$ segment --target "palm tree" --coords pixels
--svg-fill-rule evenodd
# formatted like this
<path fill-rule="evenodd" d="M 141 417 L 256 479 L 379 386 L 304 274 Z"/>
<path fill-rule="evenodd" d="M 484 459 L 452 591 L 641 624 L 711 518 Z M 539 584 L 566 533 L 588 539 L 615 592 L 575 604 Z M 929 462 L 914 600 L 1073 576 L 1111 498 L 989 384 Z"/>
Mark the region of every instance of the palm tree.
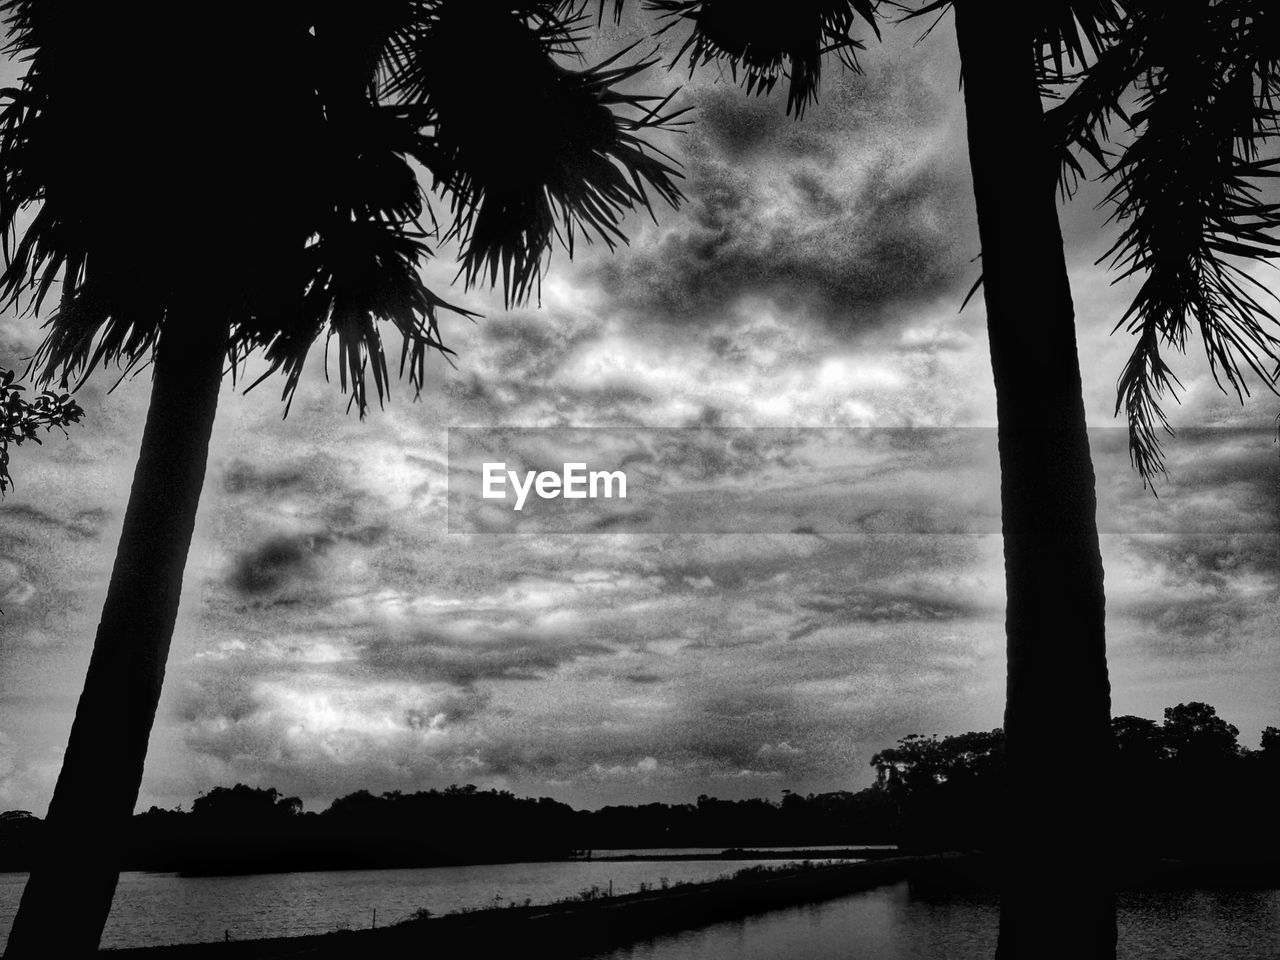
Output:
<path fill-rule="evenodd" d="M 1214 379 L 1244 399 L 1248 369 L 1274 390 L 1280 362 L 1274 317 L 1261 301 L 1270 294 L 1245 271 L 1246 262 L 1277 257 L 1280 212 L 1261 198 L 1258 183 L 1276 162 L 1261 159 L 1263 143 L 1280 133 L 1274 103 L 1280 91 L 1280 16 L 1267 3 L 1244 0 L 1180 4 L 1087 2 L 1056 4 L 1034 38 L 1035 61 L 1022 67 L 1022 85 L 990 73 L 999 56 L 990 41 L 1021 12 L 971 0 L 955 0 L 983 253 L 984 282 L 998 394 L 1009 615 L 1008 756 L 1013 790 L 1011 862 L 1002 903 L 999 957 L 1115 956 L 1115 929 L 1106 862 L 1107 814 L 1095 785 L 1107 775 L 1112 739 L 1100 730 L 1108 708 L 1101 577 L 1077 363 L 1070 337 L 1070 296 L 1058 237 L 1037 236 L 1036 222 L 1048 231 L 1052 210 L 1043 194 L 1047 170 L 1035 162 L 1024 177 L 999 160 L 999 137 L 1010 137 L 1011 90 L 1022 89 L 1027 127 L 1012 138 L 1037 153 L 1052 152 L 1062 193 L 1069 197 L 1085 169 L 1072 151 L 1089 154 L 1113 185 L 1106 201 L 1123 229 L 1108 256 L 1121 275 L 1143 278 L 1133 302 L 1116 324 L 1137 336 L 1134 352 L 1118 377 L 1116 412 L 1126 413 L 1131 461 L 1146 485 L 1165 472 L 1159 432 L 1172 432 L 1159 400 L 1178 383 L 1159 353 L 1162 345 L 1184 352 L 1193 319 L 1199 328 Z M 1008 440 L 1023 468 L 1035 466 L 1024 453 L 1047 441 L 1037 460 L 1052 475 L 1023 473 L 1022 495 L 1011 497 Z M 1037 84 L 1071 91 L 1038 124 Z M 999 356 L 995 326 L 1021 319 L 1021 339 L 1007 342 L 1020 353 Z M 1018 311 L 1037 303 L 1036 324 L 1059 332 L 1030 334 Z M 1003 286 L 1020 294 L 1017 301 L 1003 298 L 992 286 L 1000 264 L 1012 272 Z M 1057 396 L 1071 407 L 1045 406 L 1045 391 Z M 1072 77 L 1063 70 L 1063 58 L 1082 66 Z M 1005 195 L 1020 196 L 1023 209 L 1001 202 Z M 1006 409 L 1004 396 L 1025 407 Z"/>
<path fill-rule="evenodd" d="M 1098 785 L 1110 752 L 1110 695 L 1105 655 L 1103 575 L 1095 515 L 1095 479 L 1088 445 L 1072 304 L 1051 174 L 1053 157 L 1039 99 L 1042 86 L 1066 79 L 1064 61 L 1079 61 L 1119 16 L 1112 3 L 1096 0 L 1045 5 L 1040 22 L 1013 4 L 983 0 L 943 0 L 923 6 L 912 16 L 955 8 L 982 254 L 984 291 L 996 392 L 1007 597 L 1008 686 L 1005 722 L 1009 795 L 999 957 L 1114 956 L 1114 908 L 1107 890 L 1105 824 Z M 784 74 L 789 78 L 788 111 L 799 115 L 816 94 L 823 51 L 838 49 L 855 68 L 850 28 L 859 16 L 874 25 L 878 4 L 865 2 L 757 3 L 745 5 L 722 0 L 649 0 L 647 6 L 692 25 L 682 49 L 691 67 L 717 60 L 742 73 L 747 92 L 767 90 Z"/>
<path fill-rule="evenodd" d="M 96 950 L 118 877 L 117 841 L 136 801 L 174 624 L 221 380 L 259 349 L 292 398 L 310 345 L 321 333 L 337 348 L 341 386 L 363 416 L 369 378 L 380 402 L 391 381 L 378 324 L 389 321 L 404 339 L 399 368 L 421 389 L 427 351 L 444 351 L 437 319 L 452 307 L 426 286 L 417 268 L 431 254 L 415 162 L 427 170 L 453 215 L 445 235 L 459 241 L 465 281 L 501 282 L 510 300 L 533 291 L 554 235 L 619 241 L 625 211 L 650 207 L 649 191 L 677 203 L 676 171 L 641 138 L 673 120 L 663 101 L 621 91 L 648 63 L 571 68 L 580 20 L 569 2 L 428 0 L 260 5 L 244 23 L 229 12 L 140 2 L 101 4 L 78 0 L 8 0 L 9 54 L 29 59 L 27 74 L 0 111 L 0 225 L 6 259 L 0 292 L 37 310 L 58 280 L 62 291 L 33 364 L 39 382 L 80 380 L 107 363 L 152 366 L 152 396 L 120 541 L 88 673 L 47 819 L 50 842 L 26 887 L 5 956 L 80 956 Z M 32 207 L 35 216 L 19 231 L 19 216 Z"/>
<path fill-rule="evenodd" d="M 982 253 L 982 281 L 996 394 L 1006 588 L 1007 687 L 1005 712 L 1007 799 L 998 958 L 1114 957 L 1116 936 L 1114 904 L 1107 861 L 1108 840 L 1102 789 L 1111 751 L 1110 694 L 1106 657 L 1103 571 L 1097 530 L 1095 480 L 1087 433 L 1071 293 L 1050 168 L 1052 156 L 1041 106 L 1041 86 L 1061 77 L 1063 54 L 1077 56 L 1114 14 L 1110 3 L 1052 4 L 1029 11 L 1017 4 L 954 0 L 954 14 L 963 75 L 969 150 Z"/>
<path fill-rule="evenodd" d="M 1212 370 L 1243 397 L 1245 368 L 1274 385 L 1280 349 L 1249 276 L 1232 259 L 1277 257 L 1277 243 L 1267 232 L 1280 223 L 1280 210 L 1261 201 L 1255 185 L 1275 161 L 1260 159 L 1260 144 L 1277 132 L 1279 13 L 1260 0 L 1205 0 L 1192 4 L 1066 0 L 1029 6 L 1006 0 L 938 0 L 907 10 L 907 18 L 954 10 L 963 78 L 970 157 L 982 248 L 983 286 L 996 391 L 1006 581 L 1008 822 L 998 957 L 1115 957 L 1116 928 L 1103 791 L 1112 753 L 1103 574 L 1096 523 L 1095 481 L 1086 428 L 1071 294 L 1055 200 L 1055 185 L 1069 196 L 1084 168 L 1074 153 L 1089 153 L 1113 179 L 1114 218 L 1127 225 L 1112 252 L 1125 275 L 1145 272 L 1146 281 L 1122 321 L 1139 339 L 1118 383 L 1117 411 L 1126 409 L 1132 461 L 1145 483 L 1162 470 L 1158 428 L 1169 428 L 1158 399 L 1176 383 L 1159 354 L 1161 344 L 1184 349 L 1192 317 L 1201 329 Z M 727 0 L 647 0 L 647 6 L 692 27 L 682 48 L 691 69 L 715 60 L 741 73 L 748 92 L 766 92 L 783 74 L 789 78 L 787 110 L 799 116 L 816 94 L 823 52 L 837 49 L 855 69 L 850 29 L 858 16 L 874 24 L 878 3 L 829 1 L 732 3 Z M 1108 152 L 1109 132 L 1120 125 L 1137 132 L 1114 158 Z M 1059 97 L 1070 95 L 1046 115 L 1041 97 Z M 1123 107 L 1136 90 L 1141 108 L 1129 117 Z"/>

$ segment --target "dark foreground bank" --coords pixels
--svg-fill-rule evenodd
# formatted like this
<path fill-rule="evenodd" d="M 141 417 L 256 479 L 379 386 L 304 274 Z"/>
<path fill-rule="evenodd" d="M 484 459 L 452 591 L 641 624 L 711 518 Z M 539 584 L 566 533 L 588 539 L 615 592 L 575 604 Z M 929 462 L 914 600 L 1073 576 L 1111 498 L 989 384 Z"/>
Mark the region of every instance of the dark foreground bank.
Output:
<path fill-rule="evenodd" d="M 580 900 L 541 906 L 500 908 L 406 921 L 380 930 L 344 931 L 315 936 L 101 951 L 115 960 L 261 960 L 296 957 L 325 958 L 397 956 L 393 951 L 420 951 L 428 944 L 433 952 L 456 950 L 477 958 L 543 954 L 570 957 L 725 920 L 737 919 L 775 909 L 832 899 L 880 885 L 907 880 L 947 882 L 949 877 L 971 871 L 970 859 L 955 853 L 854 863 L 751 869 L 731 878 L 615 897 Z"/>

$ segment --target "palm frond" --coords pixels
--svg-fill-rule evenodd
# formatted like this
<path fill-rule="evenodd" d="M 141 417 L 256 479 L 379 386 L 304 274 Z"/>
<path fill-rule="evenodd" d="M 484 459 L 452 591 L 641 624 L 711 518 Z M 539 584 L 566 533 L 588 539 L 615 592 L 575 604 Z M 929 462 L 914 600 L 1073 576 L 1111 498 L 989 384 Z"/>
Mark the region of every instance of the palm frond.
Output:
<path fill-rule="evenodd" d="M 1064 2 L 1043 3 L 1035 5 L 1031 14 L 1034 18 L 1034 38 L 1039 54 L 1042 82 L 1055 83 L 1065 80 L 1071 70 L 1083 67 L 1108 47 L 1112 35 L 1123 19 L 1122 5 L 1114 0 L 1068 0 Z"/>
<path fill-rule="evenodd" d="M 692 28 L 673 61 L 687 60 L 690 72 L 712 63 L 727 65 L 736 81 L 740 75 L 747 94 L 769 94 L 783 76 L 788 78 L 787 113 L 802 116 L 807 106 L 816 101 L 820 85 L 822 62 L 826 54 L 835 53 L 849 70 L 860 71 L 856 53 L 865 47 L 852 33 L 859 19 L 866 22 L 878 36 L 877 9 L 880 0 L 646 0 L 645 6 L 668 21 L 664 30 L 686 21 Z"/>
<path fill-rule="evenodd" d="M 158 341 L 161 328 L 172 308 L 163 292 L 156 290 L 143 293 L 126 277 L 88 272 L 72 294 L 63 296 L 58 307 L 45 322 L 46 335 L 32 359 L 32 368 L 37 384 L 57 381 L 63 389 L 77 386 L 99 366 L 118 365 L 127 373 L 149 358 Z"/>
<path fill-rule="evenodd" d="M 63 195 L 50 197 L 50 183 L 65 178 L 66 158 L 76 146 L 67 127 L 50 108 L 50 100 L 61 94 L 68 77 L 66 31 L 59 28 L 58 3 L 37 4 L 28 0 L 12 0 L 0 7 L 0 14 L 6 15 L 10 37 L 4 51 L 11 57 L 28 60 L 27 73 L 19 86 L 0 90 L 0 246 L 5 262 L 0 278 L 0 308 L 9 309 L 19 306 L 29 296 L 26 307 L 38 312 L 59 276 L 64 279 L 64 290 L 73 290 L 83 278 L 88 242 L 82 225 Z M 19 218 L 33 205 L 40 208 L 19 237 Z"/>
<path fill-rule="evenodd" d="M 425 384 L 425 359 L 428 348 L 449 356 L 438 329 L 441 310 L 469 317 L 476 315 L 439 297 L 425 285 L 417 266 L 434 255 L 419 221 L 424 211 L 423 197 L 409 158 L 423 153 L 429 141 L 400 107 L 365 103 L 358 121 L 350 123 L 339 175 L 332 185 L 325 214 L 309 241 L 289 265 L 249 292 L 238 311 L 231 348 L 240 355 L 261 349 L 269 368 L 249 389 L 278 372 L 284 374 L 283 401 L 290 404 L 312 343 L 324 333 L 327 358 L 330 346 L 337 349 L 340 388 L 363 417 L 368 407 L 368 378 L 380 405 L 390 392 L 390 375 L 378 324 L 389 321 L 404 340 L 399 373 L 407 371 L 417 396 Z"/>
<path fill-rule="evenodd" d="M 588 69 L 572 70 L 556 61 L 572 38 L 572 21 L 510 13 L 509 4 L 455 0 L 430 6 L 429 23 L 396 51 L 389 87 L 403 109 L 414 112 L 431 133 L 416 155 L 449 198 L 453 220 L 446 237 L 458 239 L 462 248 L 460 274 L 469 286 L 481 281 L 502 285 L 507 305 L 526 300 L 536 288 L 554 237 L 572 254 L 578 236 L 603 240 L 610 247 L 625 240 L 620 221 L 629 210 L 652 210 L 649 190 L 673 206 L 681 200 L 674 161 L 645 142 L 644 134 L 674 125 L 683 111 L 669 110 L 670 98 L 624 92 L 624 86 L 655 63 L 651 60 L 619 66 L 623 53 Z"/>
<path fill-rule="evenodd" d="M 1135 19 L 1134 29 L 1143 29 L 1150 58 L 1132 120 L 1136 134 L 1110 172 L 1115 182 L 1108 198 L 1124 230 L 1107 255 L 1123 276 L 1145 275 L 1136 297 L 1118 324 L 1139 338 L 1119 381 L 1117 411 L 1124 406 L 1130 426 L 1130 457 L 1146 482 L 1164 467 L 1158 425 L 1169 428 L 1157 401 L 1173 384 L 1159 353 L 1161 345 L 1184 352 L 1193 327 L 1199 331 L 1215 382 L 1243 399 L 1248 393 L 1247 375 L 1250 371 L 1275 390 L 1271 365 L 1280 364 L 1280 345 L 1271 308 L 1264 301 L 1273 295 L 1247 272 L 1248 263 L 1280 258 L 1280 205 L 1262 202 L 1259 182 L 1277 176 L 1276 161 L 1262 159 L 1261 146 L 1279 133 L 1273 104 L 1275 48 L 1252 57 L 1239 55 L 1256 39 L 1247 28 L 1254 23 L 1227 4 L 1157 6 Z"/>
<path fill-rule="evenodd" d="M 425 382 L 425 356 L 428 349 L 449 353 L 439 336 L 439 311 L 447 309 L 470 316 L 469 312 L 444 302 L 424 285 L 416 264 L 430 252 L 421 237 L 410 234 L 391 221 L 335 219 L 312 240 L 290 273 L 293 284 L 302 289 L 302 297 L 290 317 L 274 316 L 268 340 L 256 332 L 248 342 L 261 348 L 269 369 L 253 385 L 280 371 L 286 380 L 281 399 L 292 401 L 309 348 L 318 335 L 325 334 L 327 356 L 330 346 L 337 347 L 340 390 L 351 393 L 351 403 L 363 414 L 368 408 L 367 381 L 370 376 L 379 403 L 390 393 L 390 375 L 378 323 L 390 322 L 404 338 L 401 372 L 407 367 L 412 385 L 419 393 Z"/>
<path fill-rule="evenodd" d="M 1011 37 L 1019 32 L 1034 45 L 1043 94 L 1053 96 L 1052 86 L 1069 81 L 1072 70 L 1079 69 L 1106 49 L 1115 30 L 1124 19 L 1123 4 L 1115 0 L 1062 0 L 1028 5 L 1019 15 L 1025 15 L 1028 21 L 1009 23 Z M 892 6 L 904 11 L 903 21 L 936 14 L 927 34 L 953 6 L 954 0 L 929 0 L 918 7 L 907 0 L 889 0 Z"/>
<path fill-rule="evenodd" d="M 307 168 L 296 168 L 288 197 L 265 214 L 276 234 L 297 237 L 297 243 L 256 273 L 247 273 L 215 291 L 190 279 L 200 271 L 180 274 L 169 284 L 136 272 L 134 259 L 118 256 L 78 216 L 74 171 L 64 162 L 76 146 L 67 108 L 83 79 L 63 68 L 74 45 L 59 33 L 58 5 L 13 2 L 3 7 L 10 15 L 10 49 L 30 57 L 29 71 L 19 86 L 0 94 L 0 226 L 5 262 L 0 291 L 6 306 L 22 302 L 37 311 L 59 278 L 63 287 L 31 366 L 39 382 L 79 383 L 100 365 L 116 364 L 129 371 L 147 363 L 166 324 L 191 322 L 191 303 L 216 299 L 232 314 L 232 335 L 226 348 L 233 375 L 247 354 L 262 350 L 270 373 L 284 373 L 284 400 L 291 400 L 311 343 L 324 331 L 341 356 L 339 382 L 363 415 L 371 391 L 382 401 L 391 385 L 378 324 L 389 321 L 404 338 L 400 366 L 418 392 L 423 388 L 427 350 L 445 352 L 438 325 L 442 309 L 473 315 L 444 301 L 424 285 L 417 266 L 431 254 L 420 222 L 425 201 L 409 159 L 420 152 L 424 139 L 416 118 L 378 103 L 377 74 L 391 35 L 406 15 L 412 0 L 389 0 L 375 12 L 357 10 L 354 2 L 325 4 L 299 13 L 316 19 L 285 22 L 283 29 L 312 48 L 299 61 L 312 71 L 281 97 L 281 128 L 296 130 L 298 96 L 321 107 L 313 113 L 324 129 L 306 132 L 311 149 L 252 158 L 236 184 L 254 177 L 253 162 L 275 179 L 295 157 L 306 157 Z M 245 224 L 233 215 L 212 228 L 218 237 L 244 236 Z M 206 168 L 190 174 L 196 184 L 220 173 Z M 19 216 L 32 207 L 36 214 L 18 235 Z M 143 200 L 147 214 L 157 206 L 156 196 Z M 181 77 L 203 91 L 200 77 Z"/>
<path fill-rule="evenodd" d="M 1058 185 L 1064 196 L 1071 196 L 1080 182 L 1088 176 L 1076 152 L 1084 152 L 1103 169 L 1108 167 L 1112 154 L 1107 145 L 1117 124 L 1128 130 L 1132 122 L 1126 111 L 1126 99 L 1140 76 L 1148 69 L 1147 54 L 1148 46 L 1132 34 L 1116 32 L 1113 37 L 1120 38 L 1101 49 L 1093 63 L 1080 77 L 1062 103 L 1045 112 L 1048 143 L 1056 154 Z"/>

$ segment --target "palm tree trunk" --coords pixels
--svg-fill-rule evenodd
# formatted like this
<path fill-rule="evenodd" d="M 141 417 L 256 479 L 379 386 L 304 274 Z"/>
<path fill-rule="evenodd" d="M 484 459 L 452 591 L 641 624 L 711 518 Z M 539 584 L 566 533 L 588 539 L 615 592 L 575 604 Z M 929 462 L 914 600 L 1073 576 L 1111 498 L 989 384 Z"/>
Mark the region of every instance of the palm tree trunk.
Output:
<path fill-rule="evenodd" d="M 1030 7 L 1007 0 L 956 0 L 956 21 L 964 84 L 970 156 L 978 214 L 991 355 L 996 388 L 1007 603 L 1006 623 L 1008 670 L 1005 722 L 1008 780 L 998 960 L 1115 958 L 1115 914 L 1103 798 L 1111 748 L 1110 697 L 1105 648 L 1103 575 L 1095 517 L 1095 479 L 1089 450 L 1071 299 L 1029 29 Z"/>
<path fill-rule="evenodd" d="M 118 550 L 84 688 L 45 825 L 46 844 L 28 881 L 8 942 L 5 958 L 91 955 L 96 950 L 111 904 L 119 872 L 119 840 L 126 833 L 140 787 L 148 742 L 160 694 L 206 465 L 228 334 L 225 310 L 195 311 L 185 327 L 168 322 L 155 353 L 152 396 Z"/>

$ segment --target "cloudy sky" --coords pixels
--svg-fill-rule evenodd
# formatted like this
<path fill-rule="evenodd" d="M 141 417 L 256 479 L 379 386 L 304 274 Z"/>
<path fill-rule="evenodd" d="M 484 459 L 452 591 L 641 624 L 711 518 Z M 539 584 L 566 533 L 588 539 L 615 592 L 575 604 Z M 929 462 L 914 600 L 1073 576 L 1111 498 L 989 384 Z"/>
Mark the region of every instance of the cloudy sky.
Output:
<path fill-rule="evenodd" d="M 692 127 L 668 143 L 684 164 L 686 205 L 628 222 L 629 248 L 555 255 L 538 304 L 508 312 L 486 291 L 451 292 L 485 318 L 446 321 L 457 367 L 436 361 L 420 403 L 406 384 L 362 424 L 324 374 L 319 347 L 287 420 L 270 382 L 246 395 L 224 387 L 183 601 L 139 805 L 189 803 L 200 790 L 241 781 L 301 795 L 312 809 L 356 788 L 412 790 L 468 782 L 586 804 L 854 789 L 870 781 L 869 757 L 905 734 L 993 728 L 1002 718 L 1003 578 L 998 537 L 889 520 L 860 534 L 807 523 L 769 533 L 745 523 L 739 532 L 468 533 L 447 524 L 448 427 L 773 428 L 915 428 L 919 440 L 879 450 L 878 469 L 848 474 L 764 442 L 725 468 L 736 488 L 822 490 L 827 502 L 864 506 L 875 476 L 891 476 L 921 509 L 984 510 L 998 482 L 989 456 L 957 462 L 941 449 L 963 435 L 980 451 L 995 414 L 981 302 L 957 311 L 975 277 L 976 233 L 950 24 L 915 46 L 915 27 L 894 29 L 864 56 L 865 76 L 828 72 L 821 100 L 800 123 L 783 116 L 783 98 L 753 99 L 712 73 L 685 84 L 677 102 L 696 108 Z M 1215 704 L 1253 747 L 1262 726 L 1280 723 L 1280 570 L 1275 399 L 1263 394 L 1243 406 L 1217 392 L 1200 356 L 1174 364 L 1186 388 L 1161 500 L 1145 495 L 1114 436 L 1098 435 L 1114 712 L 1158 717 L 1162 707 L 1193 698 Z M 85 424 L 13 458 L 16 487 L 0 508 L 0 808 L 46 809 L 114 556 L 148 394 L 145 375 L 119 385 L 106 370 L 81 389 Z M 1063 210 L 1091 426 L 1112 427 L 1113 386 L 1129 344 L 1109 334 L 1127 299 L 1095 262 L 1113 236 L 1093 189 Z M 13 366 L 39 343 L 38 319 L 0 316 L 0 363 Z M 454 274 L 448 251 L 427 272 L 442 291 Z M 656 72 L 658 88 L 685 79 Z M 605 39 L 616 47 L 631 25 Z"/>

